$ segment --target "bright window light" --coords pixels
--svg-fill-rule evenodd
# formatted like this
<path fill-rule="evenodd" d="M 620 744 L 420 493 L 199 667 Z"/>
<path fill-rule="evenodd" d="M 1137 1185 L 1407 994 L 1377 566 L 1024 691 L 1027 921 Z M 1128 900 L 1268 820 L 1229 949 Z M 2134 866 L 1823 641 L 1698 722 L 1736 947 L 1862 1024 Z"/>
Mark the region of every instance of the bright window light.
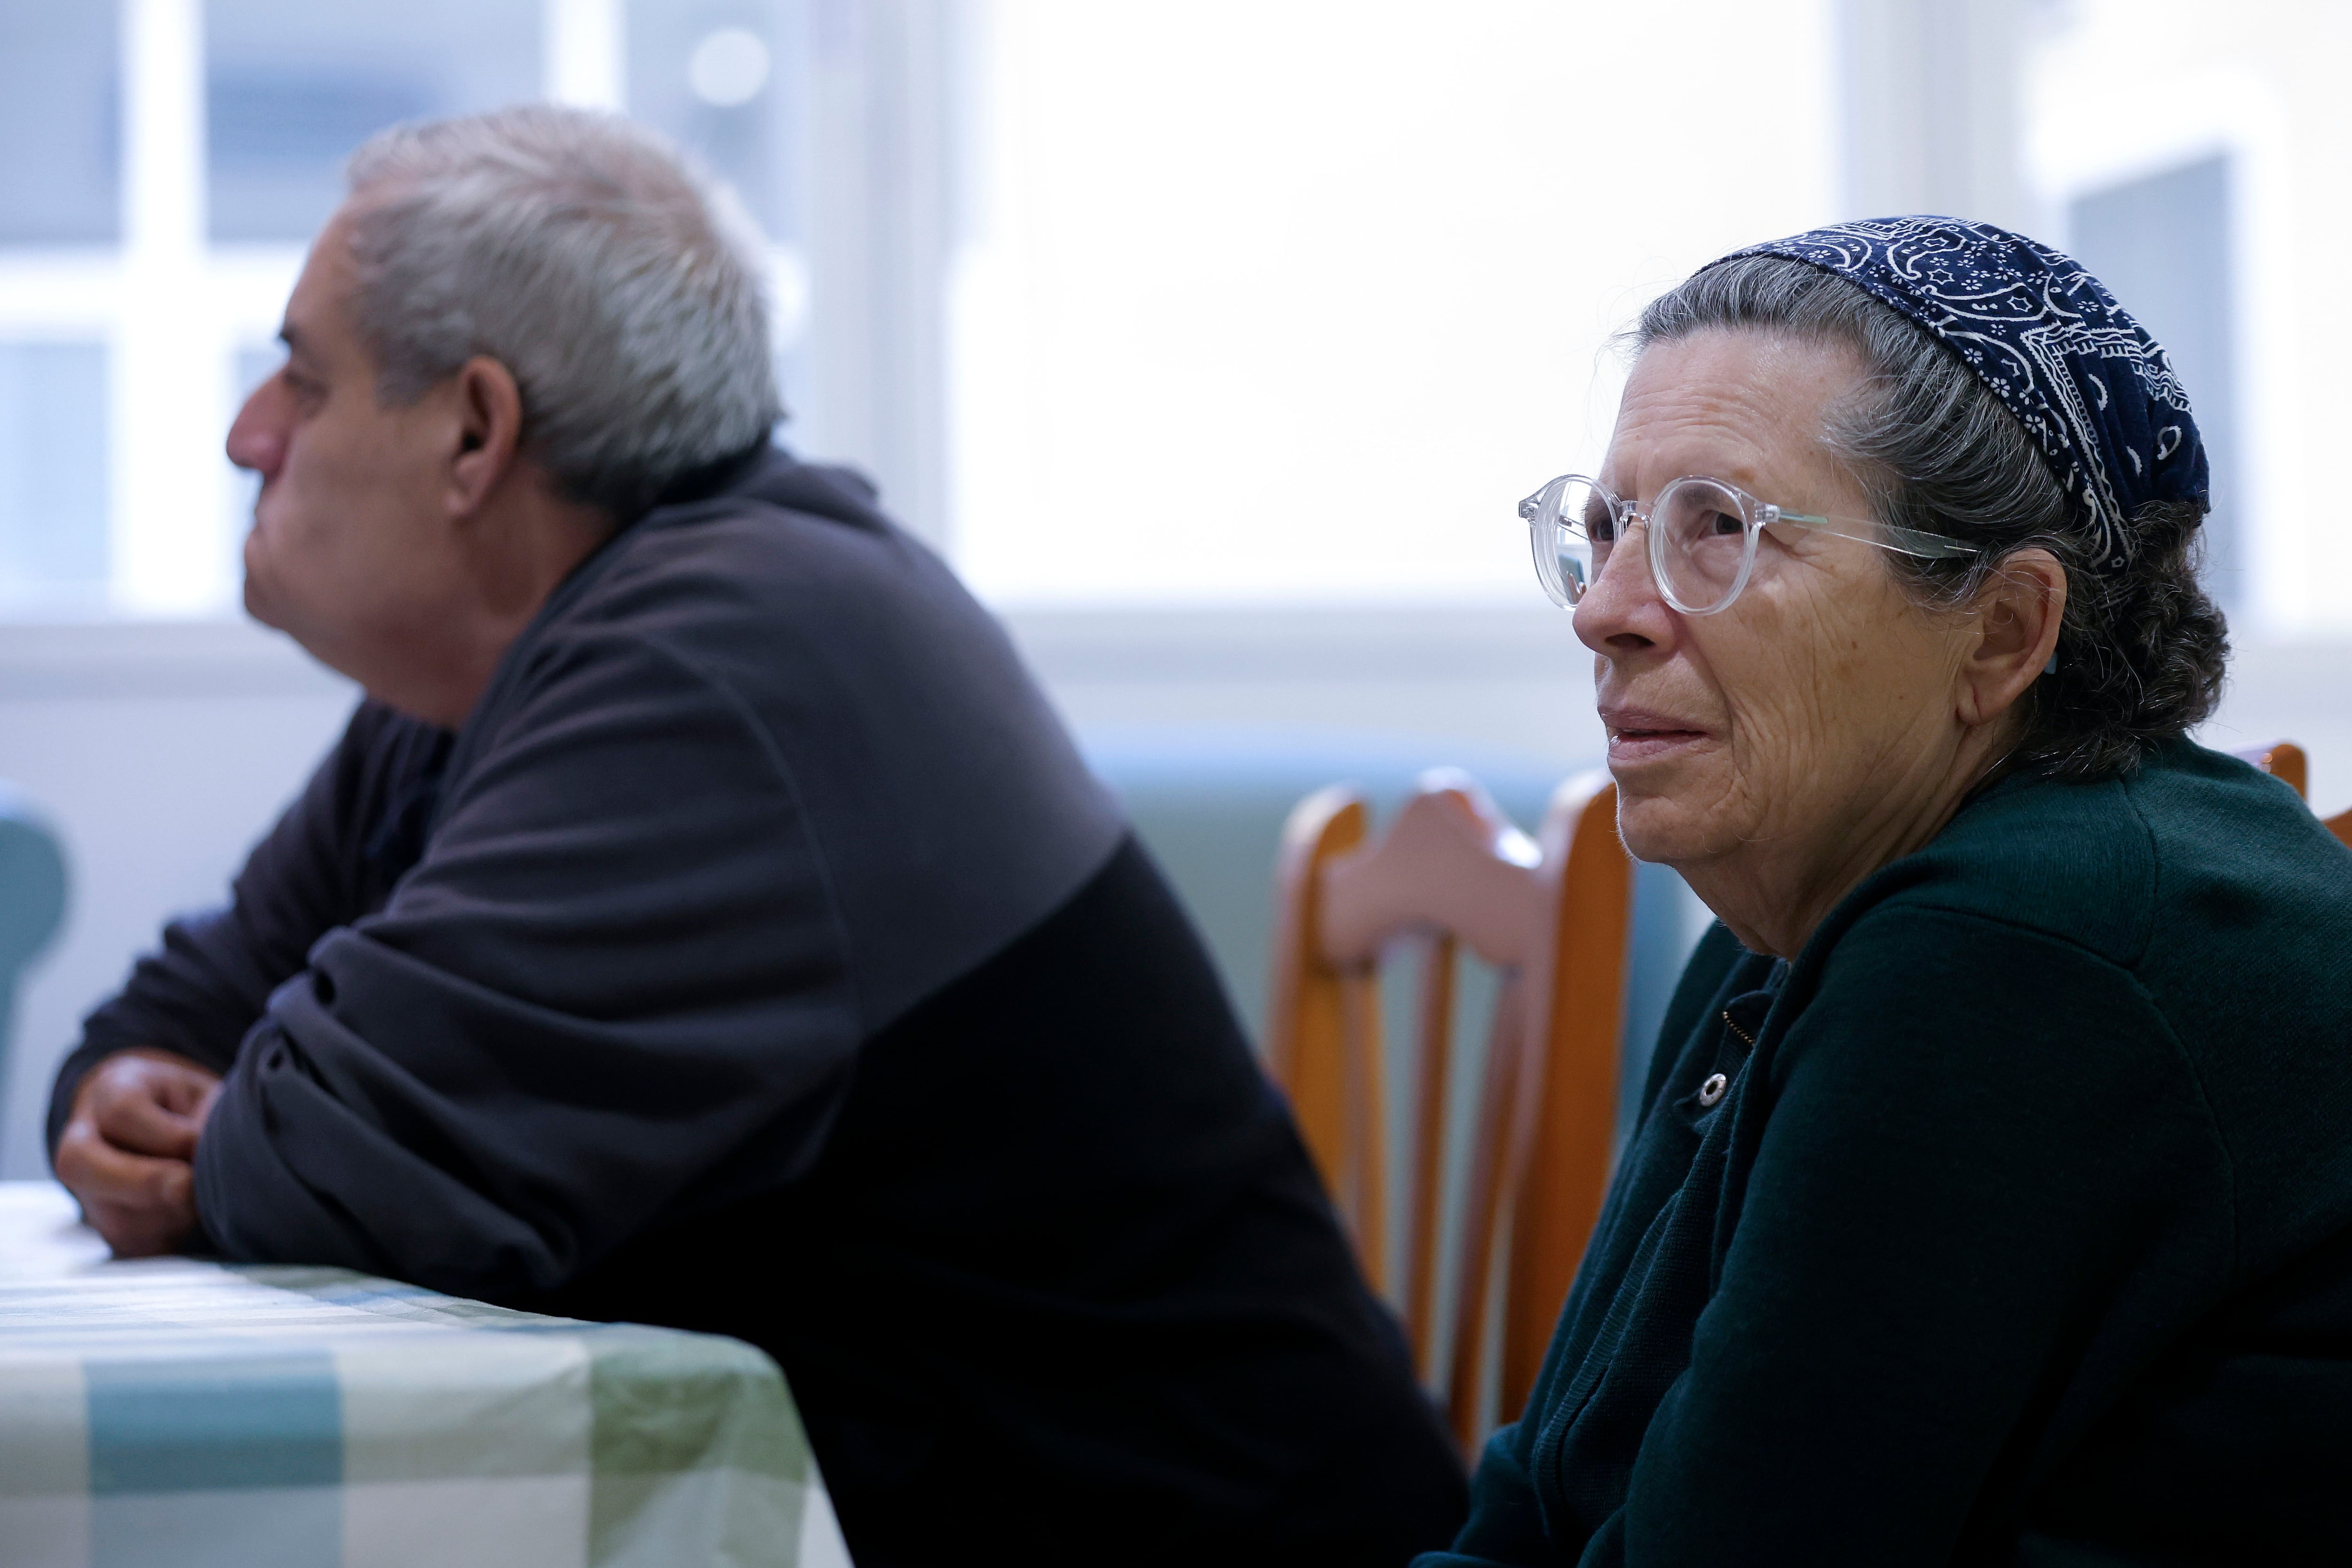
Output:
<path fill-rule="evenodd" d="M 725 27 L 708 34 L 696 47 L 688 63 L 688 82 L 697 99 L 716 107 L 730 108 L 749 103 L 766 86 L 772 63 L 767 45 L 754 33 L 742 27 Z"/>
<path fill-rule="evenodd" d="M 1827 0 L 1644 6 L 1508 0 L 1444 8 L 1387 0 L 997 0 L 978 48 L 970 232 L 953 292 L 954 532 L 960 565 L 998 604 L 1526 600 L 1535 593 L 1513 504 L 1542 480 L 1601 451 L 1621 374 L 1607 343 L 1654 294 L 1721 251 L 1832 218 L 1835 58 Z"/>

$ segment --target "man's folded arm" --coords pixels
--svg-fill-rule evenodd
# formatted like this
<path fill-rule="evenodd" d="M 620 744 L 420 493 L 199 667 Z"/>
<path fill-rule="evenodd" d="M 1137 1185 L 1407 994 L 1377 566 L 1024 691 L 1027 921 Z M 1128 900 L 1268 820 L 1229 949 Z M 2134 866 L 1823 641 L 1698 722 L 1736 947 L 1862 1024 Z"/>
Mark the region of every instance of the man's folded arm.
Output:
<path fill-rule="evenodd" d="M 47 1119 L 47 1144 L 54 1152 L 83 1077 L 107 1057 L 134 1049 L 164 1050 L 218 1073 L 227 1072 L 242 1038 L 258 1019 L 273 989 L 303 969 L 309 949 L 322 934 L 361 914 L 366 891 L 358 882 L 350 847 L 368 832 L 367 815 L 380 807 L 388 765 L 428 763 L 446 736 L 373 703 L 362 703 L 300 793 L 249 855 L 222 908 L 175 920 L 165 926 L 160 948 L 140 959 L 123 990 L 84 1019 L 83 1038 L 58 1068 Z"/>
<path fill-rule="evenodd" d="M 209 1237 L 230 1258 L 348 1265 L 467 1294 L 509 1297 L 554 1288 L 658 1215 L 790 1179 L 813 1158 L 844 1090 L 859 1026 L 845 954 L 822 866 L 782 761 L 730 693 L 653 644 L 615 634 L 587 634 L 544 649 L 529 694 L 453 762 L 452 792 L 423 859 L 380 913 L 326 936 L 305 971 L 278 991 L 228 1078 L 197 1152 L 196 1201 Z"/>

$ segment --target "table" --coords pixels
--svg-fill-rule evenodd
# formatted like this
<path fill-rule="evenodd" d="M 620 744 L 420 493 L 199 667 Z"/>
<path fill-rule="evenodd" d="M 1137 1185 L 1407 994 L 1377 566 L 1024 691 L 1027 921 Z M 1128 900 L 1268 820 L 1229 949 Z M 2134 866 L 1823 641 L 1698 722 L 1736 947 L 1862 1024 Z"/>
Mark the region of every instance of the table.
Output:
<path fill-rule="evenodd" d="M 752 1346 L 714 1336 L 531 1316 L 334 1268 L 226 1267 L 180 1258 L 112 1263 L 64 1191 L 49 1183 L 0 1183 L 0 1564 L 7 1568 L 667 1568 L 674 1564 L 839 1565 L 848 1561 L 780 1371 Z"/>

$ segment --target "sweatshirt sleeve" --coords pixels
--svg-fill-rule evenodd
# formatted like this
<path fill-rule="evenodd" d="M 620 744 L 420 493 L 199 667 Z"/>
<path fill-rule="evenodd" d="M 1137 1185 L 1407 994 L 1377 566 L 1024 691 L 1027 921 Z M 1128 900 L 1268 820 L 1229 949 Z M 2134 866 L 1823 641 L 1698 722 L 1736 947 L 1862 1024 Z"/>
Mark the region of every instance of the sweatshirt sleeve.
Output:
<path fill-rule="evenodd" d="M 1683 1373 L 1669 1387 L 1640 1445 L 1623 1511 L 1595 1532 L 1584 1562 L 1711 1565 L 1797 1561 L 1942 1564 L 1966 1547 L 1988 1479 L 2050 1461 L 2017 1433 L 2050 1447 L 2070 1443 L 2096 1414 L 2100 1373 L 2140 1365 L 2226 1288 L 2234 1248 L 2229 1165 L 2189 1059 L 2131 973 L 2060 938 L 1969 915 L 1916 909 L 1864 919 L 1843 940 L 1817 994 L 1766 1068 L 1774 1102 L 1757 1132 L 1746 1193 L 1725 1194 L 1737 1223 Z"/>
<path fill-rule="evenodd" d="M 165 1048 L 225 1074 L 274 989 L 303 968 L 310 946 L 327 931 L 357 917 L 367 898 L 354 848 L 366 833 L 365 817 L 388 785 L 383 763 L 434 758 L 446 736 L 399 718 L 375 703 L 362 703 L 297 798 L 252 851 L 232 884 L 230 900 L 219 909 L 174 920 L 166 926 L 159 950 L 141 957 L 123 990 L 84 1019 L 83 1037 L 56 1075 L 47 1121 L 47 1145 L 53 1152 L 82 1077 L 103 1058 L 137 1047 Z M 415 736 L 391 733 L 404 727 Z"/>
<path fill-rule="evenodd" d="M 526 693 L 462 769 L 421 859 L 380 912 L 325 936 L 304 970 L 279 988 L 226 1081 L 195 1160 L 204 1226 L 228 1258 L 352 1266 L 466 1295 L 507 1297 L 555 1288 L 660 1214 L 790 1179 L 808 1163 L 838 1106 L 859 1031 L 848 963 L 823 865 L 784 763 L 729 690 L 655 639 L 587 628 L 541 649 Z"/>

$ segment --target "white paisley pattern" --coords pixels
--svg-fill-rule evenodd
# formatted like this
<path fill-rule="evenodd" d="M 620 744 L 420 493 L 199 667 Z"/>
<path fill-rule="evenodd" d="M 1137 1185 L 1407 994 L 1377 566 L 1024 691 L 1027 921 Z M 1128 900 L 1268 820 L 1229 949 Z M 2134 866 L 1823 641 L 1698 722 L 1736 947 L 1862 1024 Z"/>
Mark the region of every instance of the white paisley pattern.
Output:
<path fill-rule="evenodd" d="M 2184 389 L 2165 352 L 2086 269 L 2054 249 L 1988 224 L 1915 215 L 1838 225 L 1741 249 L 1722 260 L 1767 254 L 1803 261 L 1847 279 L 1929 331 L 1997 395 L 2033 435 L 2078 513 L 2100 539 L 2099 558 L 2109 570 L 2126 564 L 2138 546 L 2130 521 L 2146 500 L 2208 499 L 2208 463 Z"/>

